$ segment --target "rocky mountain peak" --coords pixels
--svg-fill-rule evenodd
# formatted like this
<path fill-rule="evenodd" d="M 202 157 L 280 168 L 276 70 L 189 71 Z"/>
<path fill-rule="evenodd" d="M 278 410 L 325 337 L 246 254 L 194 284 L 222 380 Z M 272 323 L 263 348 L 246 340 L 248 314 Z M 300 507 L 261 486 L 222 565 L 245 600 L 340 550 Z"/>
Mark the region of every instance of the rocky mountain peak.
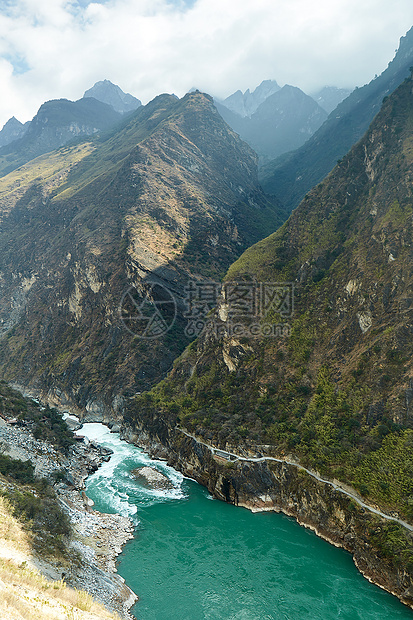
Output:
<path fill-rule="evenodd" d="M 295 209 L 307 191 L 313 187 L 329 173 L 336 164 L 362 136 L 375 116 L 380 110 L 384 98 L 391 94 L 410 73 L 410 67 L 413 63 L 413 27 L 401 38 L 399 47 L 394 58 L 383 73 L 361 88 L 357 88 L 339 104 L 317 131 L 301 146 L 287 157 L 269 163 L 261 172 L 261 182 L 268 193 L 275 193 L 289 210 Z"/>
<path fill-rule="evenodd" d="M 273 81 L 268 81 L 261 84 L 255 103 L 262 100 L 250 116 L 237 114 L 226 107 L 224 103 L 215 102 L 219 112 L 226 121 L 258 154 L 261 162 L 270 160 L 301 145 L 320 127 L 327 117 L 327 113 L 309 96 L 297 87 L 286 85 L 281 88 Z"/>
<path fill-rule="evenodd" d="M 265 197 L 257 182 L 257 155 L 225 123 L 215 108 L 211 97 L 195 91 L 180 99 L 171 95 L 161 95 L 135 112 L 98 140 L 84 139 L 25 165 L 23 178 L 17 172 L 0 179 L 0 203 L 3 207 L 0 246 L 3 276 L 7 282 L 0 297 L 0 326 L 4 334 L 14 327 L 16 349 L 26 360 L 21 368 L 17 361 L 8 365 L 8 378 L 19 375 L 19 383 L 54 384 L 69 402 L 97 413 L 99 417 L 117 415 L 121 400 L 111 401 L 115 394 L 133 393 L 151 385 L 163 376 L 191 336 L 186 333 L 185 288 L 191 280 L 215 280 L 246 247 L 276 229 L 282 220 L 278 203 Z M 120 309 L 130 289 L 149 296 L 144 311 L 149 309 L 155 281 L 155 292 L 169 291 L 173 299 L 170 310 L 176 309 L 176 319 L 170 330 L 162 332 L 163 318 L 158 316 L 161 333 L 156 342 L 141 336 L 129 322 L 121 320 Z M 10 341 L 6 337 L 0 343 L 0 367 L 7 360 Z M 81 99 L 82 105 L 99 105 L 112 109 L 92 98 Z M 42 111 L 50 120 L 51 115 L 47 105 Z M 25 239 L 21 248 L 16 239 Z"/>
<path fill-rule="evenodd" d="M 268 97 L 279 90 L 280 90 L 280 87 L 275 80 L 265 80 L 251 93 L 248 88 L 243 94 L 240 89 L 222 101 L 219 102 L 233 112 L 243 117 L 250 117 L 264 101 Z"/>
<path fill-rule="evenodd" d="M 28 123 L 24 124 L 19 121 L 13 116 L 7 121 L 3 127 L 0 132 L 0 148 L 7 145 L 17 139 L 23 136 L 27 128 Z"/>
<path fill-rule="evenodd" d="M 332 86 L 325 86 L 320 90 L 314 93 L 311 93 L 312 98 L 329 114 L 346 98 L 350 95 L 352 91 L 351 89 L 339 88 Z"/>
<path fill-rule="evenodd" d="M 124 93 L 120 87 L 105 79 L 105 80 L 96 82 L 93 87 L 85 91 L 83 98 L 90 98 L 92 97 L 102 102 L 111 106 L 117 113 L 124 114 L 135 110 L 142 105 L 140 100 L 128 93 Z"/>
<path fill-rule="evenodd" d="M 8 173 L 34 158 L 58 148 L 76 138 L 94 135 L 111 127 L 122 118 L 112 107 L 94 98 L 83 98 L 75 102 L 65 99 L 51 100 L 42 104 L 32 121 L 23 126 L 23 131 L 21 135 L 0 149 L 0 176 Z"/>

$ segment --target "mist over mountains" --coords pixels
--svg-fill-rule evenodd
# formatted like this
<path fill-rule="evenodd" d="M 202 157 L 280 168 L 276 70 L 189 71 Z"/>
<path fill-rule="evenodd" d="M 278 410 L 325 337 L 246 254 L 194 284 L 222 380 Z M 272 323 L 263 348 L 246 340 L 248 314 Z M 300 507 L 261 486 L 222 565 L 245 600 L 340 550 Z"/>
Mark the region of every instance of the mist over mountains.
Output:
<path fill-rule="evenodd" d="M 235 113 L 234 99 L 229 98 L 231 109 L 226 108 L 226 103 L 215 103 L 223 119 L 257 152 L 262 161 L 268 161 L 284 153 L 300 146 L 320 127 L 327 117 L 327 113 L 311 98 L 298 88 L 287 85 L 281 88 L 274 85 L 264 91 L 260 87 L 250 95 L 247 90 L 244 107 L 238 107 L 244 114 Z M 246 105 L 248 110 L 246 114 Z"/>
<path fill-rule="evenodd" d="M 265 166 L 260 175 L 261 181 L 266 191 L 277 195 L 289 211 L 295 208 L 307 192 L 323 178 L 362 136 L 381 107 L 384 98 L 390 95 L 406 77 L 410 75 L 410 68 L 413 63 L 413 27 L 401 38 L 399 47 L 394 58 L 380 76 L 375 77 L 371 82 L 360 88 L 355 89 L 347 98 L 343 100 L 311 138 L 297 150 L 284 155 Z"/>

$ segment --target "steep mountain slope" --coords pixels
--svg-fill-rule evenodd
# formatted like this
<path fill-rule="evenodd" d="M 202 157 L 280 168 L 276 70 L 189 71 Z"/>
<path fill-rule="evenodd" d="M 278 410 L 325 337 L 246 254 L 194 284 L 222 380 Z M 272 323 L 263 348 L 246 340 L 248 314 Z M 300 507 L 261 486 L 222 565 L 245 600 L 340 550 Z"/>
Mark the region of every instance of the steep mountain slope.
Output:
<path fill-rule="evenodd" d="M 48 101 L 41 106 L 38 112 L 28 126 L 22 137 L 17 139 L 0 149 L 0 176 L 4 176 L 27 162 L 43 154 L 56 149 L 76 138 L 95 134 L 112 126 L 121 119 L 121 115 L 110 106 L 93 98 L 86 98 L 74 102 L 64 99 Z"/>
<path fill-rule="evenodd" d="M 326 86 L 320 90 L 315 93 L 311 93 L 311 97 L 329 114 L 345 99 L 353 92 L 349 89 L 339 88 L 330 86 Z"/>
<path fill-rule="evenodd" d="M 409 73 L 409 69 L 413 62 L 413 27 L 400 41 L 399 48 L 393 60 L 380 76 L 361 88 L 354 90 L 332 113 L 316 133 L 299 149 L 270 163 L 261 171 L 260 176 L 265 191 L 276 194 L 289 211 L 296 207 L 309 189 L 313 187 L 329 173 L 335 165 L 362 136 L 381 107 L 383 98 L 389 95 Z"/>
<path fill-rule="evenodd" d="M 210 328 L 187 349 L 164 382 L 128 406 L 125 435 L 167 446 L 173 461 L 220 497 L 235 503 L 285 510 L 353 553 L 359 566 L 373 581 L 398 594 L 407 603 L 413 606 L 413 580 L 412 529 L 392 520 L 398 514 L 413 524 L 413 189 L 413 81 L 409 77 L 388 99 L 366 135 L 319 186 L 312 191 L 277 232 L 251 247 L 228 269 L 217 314 L 210 318 Z M 353 497 L 390 513 L 390 521 L 357 507 L 357 501 L 342 493 L 316 489 L 317 475 L 354 486 Z M 292 466 L 298 461 L 317 473 L 312 477 Z M 210 452 L 209 445 L 244 457 L 237 461 L 224 452 Z M 281 459 L 279 463 L 250 458 L 265 455 Z"/>
<path fill-rule="evenodd" d="M 192 278 L 216 279 L 245 248 L 278 226 L 281 220 L 278 205 L 268 201 L 257 183 L 256 155 L 225 125 L 209 97 L 196 91 L 180 100 L 171 95 L 161 95 L 126 119 L 119 129 L 99 139 L 59 150 L 25 165 L 20 179 L 16 172 L 0 180 L 0 197 L 3 207 L 0 237 L 1 275 L 0 312 L 3 338 L 0 342 L 1 374 L 9 380 L 46 392 L 57 390 L 60 398 L 89 409 L 96 416 L 111 415 L 121 407 L 120 393 L 131 394 L 160 380 L 189 339 L 185 332 L 184 308 L 185 287 Z M 142 333 L 151 311 L 155 321 L 150 327 L 153 331 Z M 136 299 L 140 294 L 144 303 L 138 310 Z M 153 337 L 160 326 L 162 334 L 159 339 Z"/>
<path fill-rule="evenodd" d="M 91 97 L 109 105 L 117 112 L 121 114 L 132 112 L 141 106 L 141 101 L 128 93 L 124 93 L 120 87 L 105 79 L 102 81 L 96 82 L 93 87 L 84 92 L 83 98 Z"/>
<path fill-rule="evenodd" d="M 217 104 L 217 108 L 222 116 L 228 123 L 257 153 L 263 161 L 272 159 L 303 144 L 322 124 L 327 117 L 326 112 L 310 97 L 295 87 L 287 85 L 266 97 L 250 116 L 241 116 L 227 109 L 221 104 Z"/>
<path fill-rule="evenodd" d="M 29 538 L 20 521 L 13 516 L 10 505 L 0 495 L 0 572 L 2 584 L 2 589 L 0 595 L 0 612 L 3 619 L 12 620 L 25 620 L 33 618 L 40 618 L 50 620 L 62 620 L 62 618 L 75 617 L 81 620 L 116 620 L 120 616 L 109 613 L 102 605 L 95 603 L 91 597 L 83 592 L 67 588 L 64 581 L 53 581 L 44 577 L 32 564 L 32 555 Z M 20 492 L 27 494 L 27 490 L 23 488 Z M 4 484 L 10 483 L 2 480 Z"/>

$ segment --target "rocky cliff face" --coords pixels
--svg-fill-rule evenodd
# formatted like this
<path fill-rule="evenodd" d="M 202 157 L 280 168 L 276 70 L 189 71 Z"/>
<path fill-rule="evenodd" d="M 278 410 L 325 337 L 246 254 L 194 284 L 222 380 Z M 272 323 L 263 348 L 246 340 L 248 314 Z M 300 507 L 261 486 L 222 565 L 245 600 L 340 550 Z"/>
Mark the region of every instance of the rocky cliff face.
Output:
<path fill-rule="evenodd" d="M 129 396 L 161 379 L 190 338 L 185 333 L 185 288 L 191 279 L 216 279 L 247 246 L 276 228 L 280 220 L 278 205 L 268 201 L 257 183 L 256 155 L 223 122 L 208 96 L 194 92 L 181 100 L 169 95 L 160 96 L 127 119 L 119 129 L 102 140 L 68 147 L 25 166 L 21 176 L 16 172 L 1 179 L 2 229 L 0 236 L 2 287 L 0 297 L 2 335 L 0 353 L 3 376 L 21 385 L 39 390 L 51 402 L 71 403 L 98 419 L 120 415 L 123 395 Z M 152 314 L 150 332 L 141 335 Z M 135 301 L 138 295 L 144 303 L 138 311 Z"/>
<path fill-rule="evenodd" d="M 263 82 L 262 102 L 257 94 L 257 106 L 251 106 L 249 114 L 242 114 L 234 111 L 234 105 L 227 106 L 227 101 L 217 105 L 221 115 L 228 123 L 258 154 L 261 162 L 273 159 L 284 153 L 294 150 L 303 144 L 320 127 L 327 117 L 327 113 L 310 97 L 298 88 L 286 85 L 282 88 L 264 88 L 265 84 Z M 235 103 L 231 99 L 230 103 Z M 250 101 L 247 97 L 246 102 Z"/>
<path fill-rule="evenodd" d="M 27 123 L 23 124 L 14 117 L 12 117 L 7 121 L 3 127 L 0 132 L 0 147 L 6 146 L 13 141 L 23 136 L 23 135 L 27 129 Z"/>
<path fill-rule="evenodd" d="M 281 89 L 275 80 L 265 80 L 252 92 L 248 89 L 243 93 L 239 90 L 222 100 L 217 101 L 229 110 L 242 117 L 250 117 L 267 98 Z"/>
<path fill-rule="evenodd" d="M 108 80 L 104 80 L 95 83 L 93 87 L 84 92 L 83 98 L 92 97 L 112 107 L 117 112 L 121 114 L 132 112 L 141 106 L 141 101 L 128 93 L 124 93 L 119 87 Z"/>
<path fill-rule="evenodd" d="M 93 135 L 114 125 L 122 117 L 112 107 L 93 98 L 87 98 L 73 102 L 65 99 L 48 101 L 42 105 L 34 118 L 26 124 L 17 139 L 11 141 L 0 149 L 0 176 L 4 176 L 27 162 L 43 154 L 54 150 L 77 138 Z"/>
<path fill-rule="evenodd" d="M 387 551 L 380 548 L 380 541 L 384 533 L 401 537 L 409 548 L 413 543 L 413 534 L 393 522 L 389 522 L 361 507 L 349 497 L 330 486 L 322 483 L 293 465 L 285 463 L 266 462 L 230 461 L 218 454 L 213 454 L 207 446 L 193 438 L 187 436 L 174 426 L 170 426 L 163 416 L 147 414 L 142 410 L 138 420 L 124 425 L 121 432 L 123 438 L 145 448 L 155 457 L 168 458 L 169 463 L 207 488 L 211 494 L 224 501 L 256 511 L 267 510 L 282 512 L 297 519 L 300 524 L 313 530 L 320 536 L 336 546 L 344 548 L 352 554 L 356 565 L 366 578 L 395 595 L 404 603 L 413 608 L 413 576 L 411 571 Z"/>

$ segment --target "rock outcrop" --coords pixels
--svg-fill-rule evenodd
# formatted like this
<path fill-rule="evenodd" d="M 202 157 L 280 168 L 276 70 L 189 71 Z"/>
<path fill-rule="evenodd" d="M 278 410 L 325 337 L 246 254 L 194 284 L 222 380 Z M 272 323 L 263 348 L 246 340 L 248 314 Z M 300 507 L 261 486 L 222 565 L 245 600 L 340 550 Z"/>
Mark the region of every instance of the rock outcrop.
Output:
<path fill-rule="evenodd" d="M 119 87 L 108 80 L 104 80 L 95 83 L 94 86 L 84 92 L 83 98 L 92 97 L 112 107 L 117 113 L 124 114 L 132 112 L 142 105 L 141 101 L 128 93 L 124 93 Z"/>

